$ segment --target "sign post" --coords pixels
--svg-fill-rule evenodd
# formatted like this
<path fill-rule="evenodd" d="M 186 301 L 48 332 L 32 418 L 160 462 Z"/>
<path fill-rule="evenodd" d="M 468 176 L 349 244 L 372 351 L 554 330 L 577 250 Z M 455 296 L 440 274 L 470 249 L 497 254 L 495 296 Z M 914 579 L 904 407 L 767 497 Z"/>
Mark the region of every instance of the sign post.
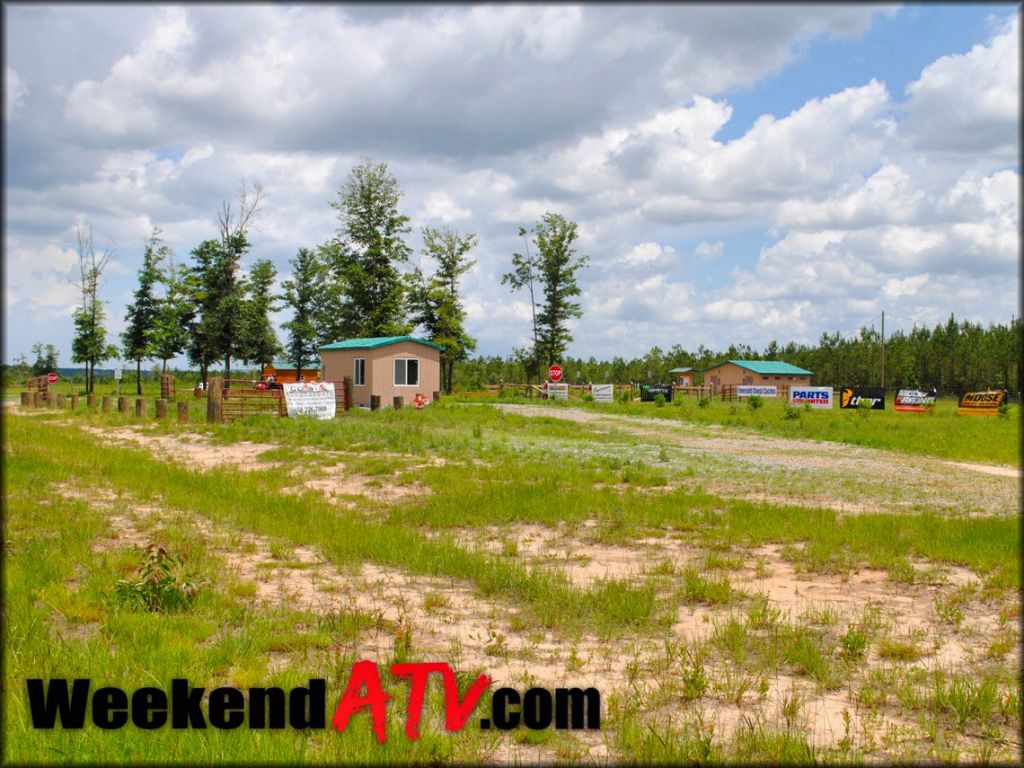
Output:
<path fill-rule="evenodd" d="M 118 397 L 120 393 L 120 385 L 123 375 L 123 369 L 119 367 L 114 369 L 114 378 L 116 382 L 116 388 Z"/>

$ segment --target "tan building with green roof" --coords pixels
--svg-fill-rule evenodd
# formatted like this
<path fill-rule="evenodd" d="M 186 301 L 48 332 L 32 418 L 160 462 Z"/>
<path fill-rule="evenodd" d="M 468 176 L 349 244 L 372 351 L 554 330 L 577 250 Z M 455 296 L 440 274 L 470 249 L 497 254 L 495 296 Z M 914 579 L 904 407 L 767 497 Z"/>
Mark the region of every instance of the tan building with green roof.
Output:
<path fill-rule="evenodd" d="M 751 385 L 774 386 L 789 388 L 795 386 L 811 386 L 812 372 L 781 361 L 747 360 L 729 360 L 704 370 L 704 383 L 711 387 L 712 394 L 717 394 L 724 387 L 734 387 L 740 385 Z"/>
<path fill-rule="evenodd" d="M 357 405 L 370 407 L 372 395 L 380 395 L 382 407 L 390 407 L 395 396 L 402 396 L 406 405 L 411 404 L 418 393 L 432 400 L 434 393 L 440 391 L 440 353 L 442 347 L 430 341 L 410 336 L 355 338 L 320 347 L 321 380 L 340 382 L 346 377 L 352 377 L 354 400 Z"/>

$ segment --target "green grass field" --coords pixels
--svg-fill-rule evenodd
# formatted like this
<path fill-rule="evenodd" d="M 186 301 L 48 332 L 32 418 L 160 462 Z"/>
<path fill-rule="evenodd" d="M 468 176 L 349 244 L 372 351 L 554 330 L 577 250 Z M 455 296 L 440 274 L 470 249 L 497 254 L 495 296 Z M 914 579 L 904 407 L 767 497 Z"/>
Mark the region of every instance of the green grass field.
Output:
<path fill-rule="evenodd" d="M 448 401 L 422 411 L 353 412 L 332 421 L 256 418 L 224 425 L 205 424 L 205 402 L 190 399 L 192 426 L 143 419 L 84 408 L 75 413 L 5 413 L 4 757 L 11 762 L 516 762 L 814 762 L 1019 760 L 1019 490 L 1016 478 L 953 472 L 936 457 L 1016 465 L 1019 430 L 1015 410 L 1009 419 L 956 417 L 945 402 L 936 414 L 803 413 L 789 420 L 772 402 L 756 413 L 722 404 L 584 406 L 589 421 L 565 421 L 563 405 L 534 416 Z M 513 686 L 597 683 L 604 699 L 601 733 L 467 729 L 452 735 L 439 728 L 441 688 L 431 685 L 421 741 L 402 738 L 404 686 L 393 684 L 388 743 L 377 744 L 363 715 L 344 733 L 279 731 L 35 730 L 28 721 L 25 678 L 79 676 L 130 689 L 185 677 L 202 686 L 304 685 L 312 676 L 328 679 L 328 719 L 353 662 L 365 658 L 451 662 L 467 680 L 484 671 Z M 166 546 L 199 592 L 185 609 L 154 611 L 127 599 L 117 582 L 132 579 L 148 541 Z M 816 468 L 799 466 L 804 444 L 769 443 L 776 463 L 759 461 L 764 437 L 841 442 Z M 906 464 L 913 472 L 872 473 L 872 466 Z M 863 450 L 847 468 L 842 446 L 852 443 Z M 352 591 L 378 594 L 377 602 L 349 599 Z"/>

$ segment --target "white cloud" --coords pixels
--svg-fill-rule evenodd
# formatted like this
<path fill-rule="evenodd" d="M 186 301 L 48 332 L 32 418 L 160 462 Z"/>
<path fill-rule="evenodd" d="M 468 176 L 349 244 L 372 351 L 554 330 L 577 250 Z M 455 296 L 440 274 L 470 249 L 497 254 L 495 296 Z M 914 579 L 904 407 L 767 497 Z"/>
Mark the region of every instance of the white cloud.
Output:
<path fill-rule="evenodd" d="M 6 66 L 4 72 L 4 82 L 5 102 L 4 113 L 7 120 L 13 120 L 22 107 L 29 92 L 29 89 L 17 71 L 10 66 Z"/>
<path fill-rule="evenodd" d="M 936 151 L 993 155 L 1005 161 L 1014 160 L 1019 153 L 1020 49 L 1019 15 L 1015 13 L 990 43 L 974 45 L 968 53 L 943 56 L 924 69 L 920 78 L 907 85 L 907 126 L 909 138 L 919 148 Z"/>
<path fill-rule="evenodd" d="M 699 259 L 704 260 L 716 259 L 721 257 L 725 251 L 725 245 L 723 241 L 719 240 L 714 243 L 703 241 L 697 245 L 694 251 L 694 255 Z"/>

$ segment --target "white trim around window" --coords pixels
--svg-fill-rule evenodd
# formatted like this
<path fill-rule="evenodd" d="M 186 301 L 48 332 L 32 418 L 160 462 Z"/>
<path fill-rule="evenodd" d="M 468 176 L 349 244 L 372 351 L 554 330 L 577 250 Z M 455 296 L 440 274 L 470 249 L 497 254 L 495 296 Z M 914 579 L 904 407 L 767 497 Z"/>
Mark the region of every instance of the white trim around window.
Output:
<path fill-rule="evenodd" d="M 365 367 L 366 359 L 361 357 L 354 358 L 354 373 L 353 378 L 354 386 L 365 387 Z"/>
<path fill-rule="evenodd" d="M 394 358 L 393 373 L 394 386 L 399 387 L 418 387 L 420 379 L 419 376 L 419 358 Z"/>

